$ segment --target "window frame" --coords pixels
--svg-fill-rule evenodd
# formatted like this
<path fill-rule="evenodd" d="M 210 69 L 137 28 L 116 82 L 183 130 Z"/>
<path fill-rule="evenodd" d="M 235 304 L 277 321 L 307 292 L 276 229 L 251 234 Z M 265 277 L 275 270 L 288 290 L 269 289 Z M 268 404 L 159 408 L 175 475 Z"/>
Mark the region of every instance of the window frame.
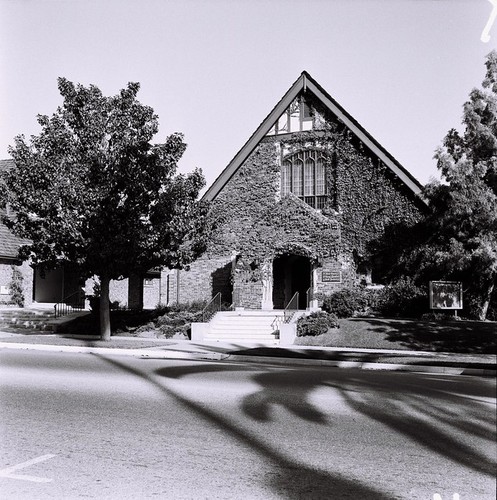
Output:
<path fill-rule="evenodd" d="M 315 209 L 320 210 L 324 207 L 328 198 L 328 191 L 326 179 L 326 168 L 324 159 L 319 149 L 306 149 L 283 156 L 281 164 L 281 179 L 280 190 L 282 197 L 291 193 Z"/>

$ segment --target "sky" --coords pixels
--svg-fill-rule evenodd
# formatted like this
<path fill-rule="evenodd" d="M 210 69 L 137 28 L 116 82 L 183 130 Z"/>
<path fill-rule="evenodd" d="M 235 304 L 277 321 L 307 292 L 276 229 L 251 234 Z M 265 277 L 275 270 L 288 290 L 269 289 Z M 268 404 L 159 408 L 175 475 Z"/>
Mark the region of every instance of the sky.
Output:
<path fill-rule="evenodd" d="M 433 154 L 450 128 L 461 128 L 462 109 L 472 88 L 480 86 L 485 74 L 485 56 L 497 46 L 497 28 L 490 20 L 494 0 L 301 0 L 0 0 L 0 158 L 8 158 L 8 148 L 17 134 L 39 134 L 36 114 L 52 114 L 62 101 L 56 85 L 59 75 L 86 86 L 94 83 L 107 95 L 115 95 L 132 80 L 142 85 L 137 99 L 155 109 L 161 126 L 154 142 L 160 143 L 172 132 L 183 132 L 188 147 L 178 166 L 181 173 L 201 167 L 210 186 L 298 77 L 304 69 L 381 144 L 423 184 L 439 176 Z"/>

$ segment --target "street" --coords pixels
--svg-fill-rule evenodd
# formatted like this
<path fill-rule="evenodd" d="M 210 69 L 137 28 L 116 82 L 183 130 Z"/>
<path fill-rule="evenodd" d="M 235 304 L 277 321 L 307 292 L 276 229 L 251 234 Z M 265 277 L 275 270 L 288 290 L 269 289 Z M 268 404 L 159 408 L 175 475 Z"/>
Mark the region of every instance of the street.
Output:
<path fill-rule="evenodd" d="M 495 498 L 496 446 L 496 420 L 495 379 L 490 378 L 313 367 L 272 366 L 267 364 L 144 359 L 116 355 L 96 355 L 0 349 L 0 420 L 2 424 L 0 475 L 0 497 L 7 499 L 140 499 L 145 498 L 188 499 L 434 499 L 453 499 L 456 493 L 461 500 Z"/>

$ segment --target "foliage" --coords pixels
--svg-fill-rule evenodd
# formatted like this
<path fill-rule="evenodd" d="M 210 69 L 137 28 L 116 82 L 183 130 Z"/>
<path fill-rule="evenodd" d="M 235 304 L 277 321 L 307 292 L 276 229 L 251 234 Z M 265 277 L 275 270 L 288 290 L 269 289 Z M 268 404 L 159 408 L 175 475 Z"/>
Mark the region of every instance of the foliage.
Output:
<path fill-rule="evenodd" d="M 422 314 L 421 319 L 424 321 L 430 321 L 441 322 L 452 321 L 462 319 L 458 316 L 456 317 L 452 311 L 448 311 L 444 312 L 431 312 Z"/>
<path fill-rule="evenodd" d="M 365 289 L 361 288 L 345 288 L 324 297 L 322 307 L 325 311 L 333 313 L 339 318 L 344 318 L 351 317 L 366 311 L 368 304 Z"/>
<path fill-rule="evenodd" d="M 387 316 L 415 318 L 420 317 L 423 313 L 428 311 L 428 292 L 426 288 L 422 288 L 416 285 L 412 279 L 407 277 L 403 277 L 390 285 L 383 288 L 380 294 L 377 307 L 380 313 Z"/>
<path fill-rule="evenodd" d="M 102 291 L 101 319 L 103 337 L 110 338 L 107 303 L 109 280 L 127 277 L 133 272 L 139 273 L 160 265 L 175 268 L 185 267 L 204 250 L 207 227 L 205 219 L 206 207 L 196 200 L 204 182 L 201 172 L 197 170 L 187 175 L 176 175 L 177 163 L 186 148 L 181 134 L 173 134 L 162 144 L 152 145 L 151 141 L 158 129 L 158 119 L 151 108 L 140 103 L 137 99 L 139 83 L 131 83 L 115 97 L 105 97 L 96 86 L 82 87 L 59 77 L 58 87 L 64 101 L 51 117 L 38 115 L 41 133 L 27 142 L 23 135 L 15 137 L 15 144 L 9 151 L 16 165 L 7 175 L 3 202 L 9 202 L 17 218 L 3 221 L 15 234 L 32 241 L 21 248 L 20 257 L 47 269 L 68 263 L 75 264 L 83 277 L 98 276 Z"/>
<path fill-rule="evenodd" d="M 432 182 L 425 187 L 424 196 L 429 202 L 430 210 L 422 220 L 409 231 L 395 231 L 395 224 L 390 230 L 398 236 L 387 235 L 372 252 L 375 256 L 390 255 L 390 260 L 397 261 L 397 265 L 393 265 L 385 279 L 391 280 L 404 275 L 412 276 L 418 284 L 425 284 L 429 281 L 441 279 L 463 281 L 464 292 L 465 315 L 483 320 L 487 314 L 497 279 L 497 52 L 493 51 L 488 55 L 486 63 L 487 72 L 481 88 L 472 90 L 464 106 L 463 123 L 464 128 L 461 133 L 454 129 L 450 130 L 436 152 L 437 165 L 444 182 Z"/>
<path fill-rule="evenodd" d="M 241 169 L 213 202 L 210 216 L 215 227 L 211 240 L 210 251 L 220 254 L 236 251 L 242 257 L 237 262 L 234 279 L 249 282 L 258 281 L 266 277 L 270 269 L 264 265 L 280 254 L 291 253 L 315 259 L 330 255 L 336 256 L 339 231 L 335 220 L 328 218 L 317 212 L 295 196 L 291 195 L 275 201 L 275 187 L 280 175 L 280 167 L 276 152 L 275 142 L 262 142 L 243 165 Z"/>
<path fill-rule="evenodd" d="M 201 309 L 195 306 L 186 305 L 185 309 L 177 305 L 173 308 L 164 308 L 156 309 L 155 313 L 161 313 L 161 315 L 142 325 L 134 331 L 135 335 L 145 332 L 154 331 L 157 337 L 161 337 L 170 338 L 178 334 L 182 335 L 186 338 L 190 337 L 191 327 L 191 323 L 199 321 L 201 316 Z"/>
<path fill-rule="evenodd" d="M 24 279 L 22 273 L 17 266 L 13 265 L 11 266 L 12 272 L 12 276 L 11 280 L 8 285 L 9 289 L 11 303 L 12 303 L 19 307 L 24 307 L 25 301 L 24 293 L 23 288 L 23 281 Z"/>
<path fill-rule="evenodd" d="M 206 306 L 208 302 L 207 300 L 198 300 L 185 303 L 175 303 L 170 306 L 166 306 L 161 308 L 162 314 L 167 314 L 170 312 L 187 312 L 194 313 L 202 311 Z"/>
<path fill-rule="evenodd" d="M 338 318 L 335 314 L 326 312 L 318 311 L 320 312 L 314 312 L 307 316 L 304 316 L 298 319 L 297 324 L 297 336 L 301 337 L 304 336 L 317 336 L 326 333 L 331 328 L 339 328 Z"/>

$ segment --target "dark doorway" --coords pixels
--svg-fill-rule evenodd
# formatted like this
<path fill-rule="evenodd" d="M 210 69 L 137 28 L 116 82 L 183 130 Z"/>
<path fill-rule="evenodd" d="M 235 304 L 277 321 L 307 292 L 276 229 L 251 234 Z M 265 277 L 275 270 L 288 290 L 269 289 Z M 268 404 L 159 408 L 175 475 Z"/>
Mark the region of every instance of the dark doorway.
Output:
<path fill-rule="evenodd" d="M 296 292 L 299 292 L 299 309 L 306 309 L 307 305 L 307 299 L 306 295 L 307 291 L 311 285 L 311 264 L 309 259 L 301 256 L 284 254 L 276 258 L 273 262 L 273 307 L 276 309 L 284 309 Z"/>
<path fill-rule="evenodd" d="M 229 262 L 225 265 L 217 269 L 211 274 L 212 282 L 212 298 L 219 292 L 221 293 L 221 300 L 223 303 L 230 304 L 233 302 L 233 287 L 231 278 L 232 276 L 232 264 L 233 263 Z"/>

